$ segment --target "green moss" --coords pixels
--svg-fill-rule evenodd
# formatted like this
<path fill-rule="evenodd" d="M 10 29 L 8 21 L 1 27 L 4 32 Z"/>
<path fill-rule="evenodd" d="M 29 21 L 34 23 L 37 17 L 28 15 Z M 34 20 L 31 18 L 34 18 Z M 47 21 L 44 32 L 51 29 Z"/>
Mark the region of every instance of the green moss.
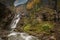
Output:
<path fill-rule="evenodd" d="M 24 31 L 29 33 L 33 33 L 31 32 L 36 33 L 42 33 L 40 32 L 50 33 L 50 30 L 53 29 L 54 26 L 55 25 L 48 22 L 43 22 L 45 23 L 41 23 L 34 25 L 28 24 L 25 26 L 24 27 Z"/>
<path fill-rule="evenodd" d="M 24 31 L 29 31 L 31 25 L 29 24 L 24 27 Z"/>
<path fill-rule="evenodd" d="M 47 32 L 51 32 L 49 31 L 54 27 L 53 24 L 46 23 L 42 25 L 42 29 L 43 31 L 49 33 Z"/>
<path fill-rule="evenodd" d="M 31 34 L 35 33 L 39 33 L 43 32 L 46 33 L 50 33 L 50 30 L 54 28 L 54 24 L 50 22 L 52 22 L 53 21 L 49 22 L 49 21 L 54 18 L 53 15 L 54 13 L 55 15 L 55 10 L 48 8 L 44 7 L 40 7 L 40 4 L 37 4 L 33 6 L 35 7 L 31 9 L 33 10 L 27 10 L 29 11 L 28 14 L 29 12 L 28 16 L 30 17 L 24 17 L 23 20 L 24 18 L 24 23 L 23 28 L 24 32 L 33 33 Z M 43 13 L 47 15 L 44 15 L 47 17 L 47 21 L 44 21 L 43 17 Z M 48 10 L 49 10 L 49 11 L 48 12 Z M 41 20 L 40 21 L 40 19 L 41 19 Z"/>

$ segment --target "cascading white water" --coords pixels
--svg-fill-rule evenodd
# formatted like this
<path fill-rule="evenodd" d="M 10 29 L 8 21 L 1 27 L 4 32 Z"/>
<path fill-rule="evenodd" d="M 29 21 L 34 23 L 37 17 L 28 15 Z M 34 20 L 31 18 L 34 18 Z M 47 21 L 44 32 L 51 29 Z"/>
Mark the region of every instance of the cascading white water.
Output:
<path fill-rule="evenodd" d="M 18 22 L 19 22 L 21 15 L 20 17 L 20 13 L 17 13 L 13 19 L 11 25 L 10 26 L 12 30 L 10 34 L 8 36 L 8 40 L 38 40 L 38 38 L 33 36 L 29 35 L 26 33 L 15 32 L 14 29 L 15 29 Z M 24 4 L 29 0 L 18 0 L 14 2 L 14 5 L 15 7 L 22 4 Z"/>
<path fill-rule="evenodd" d="M 35 37 L 31 36 L 26 33 L 15 32 L 14 30 L 16 27 L 16 26 L 20 19 L 20 13 L 19 13 L 17 14 L 16 14 L 11 24 L 11 29 L 14 31 L 10 31 L 12 32 L 8 35 L 8 40 L 39 40 Z"/>
<path fill-rule="evenodd" d="M 15 29 L 18 22 L 19 22 L 20 18 L 20 13 L 19 13 L 14 16 L 16 17 L 14 17 L 12 22 L 10 26 L 12 28 L 10 29 Z"/>

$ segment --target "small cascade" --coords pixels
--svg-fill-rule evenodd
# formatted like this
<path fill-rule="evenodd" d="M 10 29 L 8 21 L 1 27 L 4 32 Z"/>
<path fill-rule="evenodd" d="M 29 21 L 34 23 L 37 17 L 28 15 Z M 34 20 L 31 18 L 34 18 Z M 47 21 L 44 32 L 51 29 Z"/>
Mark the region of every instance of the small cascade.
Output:
<path fill-rule="evenodd" d="M 12 21 L 11 26 L 10 24 L 11 29 L 12 29 L 10 34 L 8 36 L 8 40 L 38 40 L 36 37 L 29 35 L 28 34 L 23 32 L 24 33 L 16 32 L 14 30 L 16 27 L 18 22 L 19 22 L 21 15 L 20 17 L 20 13 L 19 13 L 17 14 L 16 14 Z"/>
<path fill-rule="evenodd" d="M 18 21 L 19 23 L 20 17 L 20 13 L 16 14 L 12 21 L 11 26 L 10 24 L 11 29 L 15 29 L 17 25 Z"/>
<path fill-rule="evenodd" d="M 14 32 L 8 35 L 8 40 L 40 40 L 38 38 L 27 34 L 28 33 L 22 33 L 18 32 Z"/>
<path fill-rule="evenodd" d="M 12 21 L 10 26 L 12 30 L 11 31 L 11 32 L 8 36 L 8 40 L 40 40 L 36 37 L 35 37 L 23 32 L 24 33 L 19 32 L 15 32 L 14 29 L 16 28 L 17 24 L 19 21 L 21 17 L 20 13 L 16 13 L 18 14 L 15 14 L 15 16 Z M 21 4 L 25 4 L 28 0 L 16 0 L 14 3 L 14 5 L 15 7 L 21 5 Z"/>

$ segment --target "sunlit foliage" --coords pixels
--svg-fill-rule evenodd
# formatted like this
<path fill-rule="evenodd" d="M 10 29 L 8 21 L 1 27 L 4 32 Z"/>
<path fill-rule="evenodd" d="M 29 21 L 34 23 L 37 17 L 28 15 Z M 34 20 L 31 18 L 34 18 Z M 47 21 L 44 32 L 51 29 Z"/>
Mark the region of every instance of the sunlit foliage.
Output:
<path fill-rule="evenodd" d="M 28 9 L 32 9 L 36 3 L 37 4 L 40 3 L 40 0 L 34 0 L 30 2 L 29 1 L 26 7 Z"/>
<path fill-rule="evenodd" d="M 22 27 L 25 33 L 26 32 L 30 34 L 34 34 L 33 33 L 37 34 L 40 33 L 38 34 L 43 33 L 48 33 L 49 35 L 51 29 L 52 30 L 54 27 L 54 23 L 51 21 L 49 20 L 53 20 L 54 16 L 54 14 L 56 14 L 55 10 L 49 8 L 43 7 L 37 7 L 39 8 L 34 7 L 31 11 L 30 10 L 27 18 L 27 16 L 23 17 L 24 23 L 23 27 Z M 47 16 L 45 17 L 47 18 L 43 18 L 44 16 L 43 15 Z M 46 21 L 43 19 L 48 19 Z"/>
<path fill-rule="evenodd" d="M 28 2 L 26 6 L 26 9 L 27 13 L 20 19 L 23 19 L 23 21 L 22 25 L 23 23 L 22 27 L 21 27 L 23 31 L 28 33 L 31 34 L 38 34 L 43 33 L 41 34 L 45 33 L 49 34 L 50 32 L 54 27 L 55 26 L 54 21 L 54 17 L 56 14 L 56 10 L 52 9 L 51 9 L 48 7 L 40 6 L 40 2 L 42 1 L 39 0 L 33 0 L 29 2 Z"/>
<path fill-rule="evenodd" d="M 33 25 L 34 24 L 28 24 L 24 26 L 24 30 L 25 32 L 33 34 L 34 33 L 38 34 L 39 33 L 50 33 L 50 29 L 51 31 L 54 27 L 54 24 L 52 23 L 45 22 L 41 23 L 37 23 Z"/>

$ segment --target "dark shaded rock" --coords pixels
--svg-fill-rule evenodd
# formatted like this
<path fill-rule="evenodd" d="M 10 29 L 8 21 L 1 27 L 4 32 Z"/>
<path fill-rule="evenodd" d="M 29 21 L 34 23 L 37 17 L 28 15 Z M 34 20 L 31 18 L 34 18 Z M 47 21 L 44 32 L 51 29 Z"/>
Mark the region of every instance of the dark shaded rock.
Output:
<path fill-rule="evenodd" d="M 8 8 L 6 7 L 8 6 L 3 5 L 5 4 L 0 3 L 0 37 L 2 37 L 8 34 L 10 32 L 7 32 L 11 30 L 11 28 L 9 26 L 14 16 L 14 15 L 10 9 Z"/>

